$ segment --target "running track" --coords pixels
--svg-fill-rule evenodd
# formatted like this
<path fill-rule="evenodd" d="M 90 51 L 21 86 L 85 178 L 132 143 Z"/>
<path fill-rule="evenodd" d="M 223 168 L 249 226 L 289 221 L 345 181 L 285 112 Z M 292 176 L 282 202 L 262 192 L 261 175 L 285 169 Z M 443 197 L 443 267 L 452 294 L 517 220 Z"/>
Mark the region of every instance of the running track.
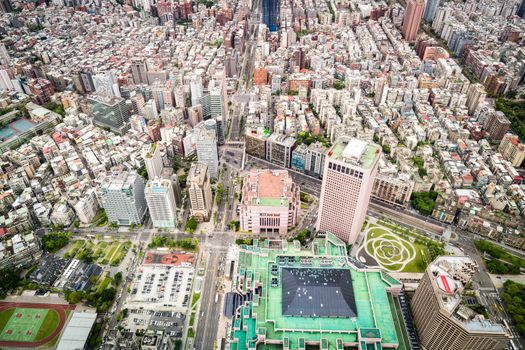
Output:
<path fill-rule="evenodd" d="M 28 342 L 12 341 L 0 341 L 0 347 L 32 348 L 34 348 L 42 346 L 54 339 L 62 330 L 66 322 L 66 310 L 74 310 L 76 305 L 62 304 L 43 304 L 39 303 L 7 302 L 0 302 L 0 311 L 2 311 L 13 308 L 34 308 L 55 310 L 59 315 L 59 323 L 55 330 L 47 337 L 37 341 Z"/>

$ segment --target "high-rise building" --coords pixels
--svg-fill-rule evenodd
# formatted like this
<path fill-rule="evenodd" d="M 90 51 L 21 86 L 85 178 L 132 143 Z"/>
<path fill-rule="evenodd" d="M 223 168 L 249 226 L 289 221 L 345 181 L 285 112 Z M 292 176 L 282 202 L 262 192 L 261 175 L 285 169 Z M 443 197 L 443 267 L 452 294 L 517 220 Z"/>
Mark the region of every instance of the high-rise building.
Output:
<path fill-rule="evenodd" d="M 402 30 L 403 35 L 405 39 L 409 42 L 415 42 L 417 35 L 420 26 L 424 8 L 425 3 L 424 0 L 408 0 L 403 21 Z"/>
<path fill-rule="evenodd" d="M 208 166 L 208 173 L 211 178 L 217 178 L 218 174 L 218 156 L 216 132 L 215 120 L 209 120 L 199 123 L 193 130 L 198 161 L 204 163 Z"/>
<path fill-rule="evenodd" d="M 121 134 L 125 133 L 130 128 L 129 121 L 130 116 L 129 113 L 129 109 L 124 98 L 116 97 L 111 97 L 99 95 L 92 95 L 87 98 L 87 102 L 91 113 L 94 119 L 94 123 L 100 126 L 109 128 L 112 131 Z"/>
<path fill-rule="evenodd" d="M 97 94 L 108 96 L 113 96 L 120 97 L 120 91 L 115 77 L 112 71 L 103 72 L 93 75 L 92 74 L 92 78 L 95 90 Z"/>
<path fill-rule="evenodd" d="M 173 184 L 171 180 L 158 177 L 146 182 L 146 186 L 144 192 L 150 215 L 154 227 L 159 228 L 175 228 L 176 224 L 176 202 L 173 189 Z"/>
<path fill-rule="evenodd" d="M 483 85 L 478 83 L 469 86 L 468 90 L 467 95 L 466 105 L 468 109 L 468 114 L 473 115 L 479 105 L 485 101 L 486 93 Z"/>
<path fill-rule="evenodd" d="M 0 44 L 0 65 L 5 65 L 9 66 L 11 63 L 10 55 L 9 54 L 4 44 Z"/>
<path fill-rule="evenodd" d="M 485 130 L 489 133 L 489 138 L 494 141 L 498 141 L 502 140 L 503 136 L 507 133 L 510 127 L 510 122 L 502 111 L 494 111 L 485 119 L 484 126 Z"/>
<path fill-rule="evenodd" d="M 240 208 L 240 225 L 242 231 L 251 231 L 257 234 L 263 233 L 286 234 L 290 228 L 294 227 L 297 223 L 300 211 L 300 204 L 299 187 L 295 185 L 292 178 L 286 170 L 253 170 L 245 176 L 242 191 L 242 202 Z"/>
<path fill-rule="evenodd" d="M 425 7 L 423 16 L 426 22 L 430 23 L 433 21 L 440 3 L 440 0 L 427 0 Z"/>
<path fill-rule="evenodd" d="M 201 103 L 201 100 L 203 96 L 203 88 L 202 84 L 201 77 L 197 75 L 193 75 L 191 78 L 190 82 L 191 104 L 193 106 L 195 106 Z"/>
<path fill-rule="evenodd" d="M 398 176 L 395 176 L 391 174 L 377 174 L 372 191 L 372 197 L 393 205 L 397 205 L 407 208 L 409 203 L 411 195 L 415 184 L 408 174 L 402 174 Z"/>
<path fill-rule="evenodd" d="M 411 301 L 411 309 L 421 344 L 425 350 L 462 350 L 466 349 L 487 350 L 499 350 L 506 349 L 510 339 L 503 325 L 492 322 L 480 315 L 463 302 L 463 293 L 477 267 L 475 263 L 470 257 L 462 256 L 440 256 L 428 266 Z"/>
<path fill-rule="evenodd" d="M 353 244 L 357 238 L 364 222 L 381 152 L 380 146 L 353 138 L 341 137 L 336 142 L 328 151 L 325 161 L 319 208 L 319 212 L 316 229 L 323 232 L 331 232 L 344 241 Z"/>
<path fill-rule="evenodd" d="M 153 143 L 145 146 L 143 156 L 146 168 L 148 175 L 148 179 L 153 179 L 161 176 L 163 168 L 163 163 L 161 153 L 157 143 Z"/>
<path fill-rule="evenodd" d="M 208 168 L 206 164 L 197 162 L 198 163 L 193 163 L 189 171 L 187 179 L 187 185 L 190 201 L 191 208 L 190 213 L 197 221 L 205 221 L 209 220 L 213 204 L 212 201 L 212 197 L 210 181 L 208 174 Z"/>
<path fill-rule="evenodd" d="M 269 31 L 274 32 L 278 31 L 279 27 L 279 0 L 262 0 L 262 15 L 263 23 L 268 27 Z"/>
<path fill-rule="evenodd" d="M 124 172 L 112 172 L 101 175 L 99 188 L 97 194 L 100 204 L 105 210 L 109 223 L 115 222 L 121 225 L 127 226 L 131 224 L 141 224 L 147 212 L 147 206 L 144 193 L 144 181 L 141 176 L 134 172 L 122 171 Z"/>
<path fill-rule="evenodd" d="M 266 145 L 266 160 L 279 165 L 286 167 L 291 167 L 291 160 L 292 150 L 295 144 L 295 138 L 280 134 L 274 133 L 267 138 Z"/>
<path fill-rule="evenodd" d="M 131 68 L 133 80 L 134 83 L 138 85 L 141 84 L 148 84 L 147 73 L 147 67 L 146 63 L 142 60 L 134 60 L 131 64 Z"/>
<path fill-rule="evenodd" d="M 94 188 L 90 188 L 77 202 L 74 206 L 74 209 L 80 222 L 84 224 L 90 224 L 96 215 L 99 208 L 99 204 L 96 197 L 96 192 Z"/>
<path fill-rule="evenodd" d="M 503 138 L 499 146 L 498 150 L 506 160 L 511 161 L 512 165 L 518 167 L 522 164 L 525 159 L 525 144 L 521 143 L 518 136 L 513 134 L 507 133 Z"/>
<path fill-rule="evenodd" d="M 34 95 L 37 103 L 41 105 L 51 101 L 51 96 L 56 92 L 51 82 L 46 79 L 40 78 L 36 79 L 31 79 L 27 85 L 30 91 L 30 93 Z"/>
<path fill-rule="evenodd" d="M 521 18 L 525 19 L 525 0 L 522 0 L 519 7 L 517 11 L 517 16 L 521 17 Z"/>

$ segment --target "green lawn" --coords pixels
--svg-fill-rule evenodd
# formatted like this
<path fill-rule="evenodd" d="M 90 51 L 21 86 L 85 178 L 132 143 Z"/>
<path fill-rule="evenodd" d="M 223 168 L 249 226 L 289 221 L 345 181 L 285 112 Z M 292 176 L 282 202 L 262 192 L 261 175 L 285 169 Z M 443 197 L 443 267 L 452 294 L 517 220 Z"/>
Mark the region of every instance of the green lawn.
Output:
<path fill-rule="evenodd" d="M 97 288 L 97 293 L 99 293 L 106 289 L 111 282 L 111 278 L 106 276 L 102 280 L 98 285 Z"/>
<path fill-rule="evenodd" d="M 430 254 L 428 249 L 425 245 L 411 241 L 412 235 L 401 234 L 396 228 L 390 227 L 387 228 L 375 225 L 369 225 L 370 230 L 367 237 L 367 240 L 378 238 L 384 239 L 380 245 L 380 241 L 370 241 L 366 242 L 368 251 L 380 253 L 385 257 L 392 257 L 391 262 L 377 255 L 373 257 L 384 265 L 386 269 L 393 271 L 399 270 L 403 266 L 403 262 L 410 257 L 408 252 L 415 251 L 415 257 L 403 268 L 402 272 L 423 272 L 430 259 Z M 408 250 L 401 253 L 397 259 L 396 250 L 401 251 L 403 246 Z"/>
<path fill-rule="evenodd" d="M 3 330 L 7 324 L 15 310 L 16 309 L 13 308 L 0 312 L 0 330 Z"/>
<path fill-rule="evenodd" d="M 60 319 L 59 314 L 54 310 L 48 310 L 48 312 L 46 316 L 42 325 L 38 331 L 37 335 L 35 339 L 36 340 L 40 340 L 45 338 L 52 334 L 52 333 L 57 327 L 59 323 Z"/>

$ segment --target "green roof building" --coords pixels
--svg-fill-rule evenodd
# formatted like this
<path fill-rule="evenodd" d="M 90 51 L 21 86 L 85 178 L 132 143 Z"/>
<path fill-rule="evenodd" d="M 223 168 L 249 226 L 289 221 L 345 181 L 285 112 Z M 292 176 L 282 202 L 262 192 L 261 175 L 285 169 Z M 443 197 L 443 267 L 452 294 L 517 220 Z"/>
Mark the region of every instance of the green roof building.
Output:
<path fill-rule="evenodd" d="M 247 300 L 236 309 L 228 336 L 229 350 L 274 349 L 294 350 L 309 349 L 360 350 L 405 349 L 406 337 L 402 332 L 400 307 L 394 301 L 402 290 L 402 284 L 382 271 L 358 268 L 348 260 L 345 244 L 331 233 L 315 239 L 309 248 L 301 248 L 299 242 L 290 243 L 284 240 L 266 240 L 262 242 L 255 241 L 251 246 L 241 245 L 236 273 L 233 280 L 233 288 Z"/>

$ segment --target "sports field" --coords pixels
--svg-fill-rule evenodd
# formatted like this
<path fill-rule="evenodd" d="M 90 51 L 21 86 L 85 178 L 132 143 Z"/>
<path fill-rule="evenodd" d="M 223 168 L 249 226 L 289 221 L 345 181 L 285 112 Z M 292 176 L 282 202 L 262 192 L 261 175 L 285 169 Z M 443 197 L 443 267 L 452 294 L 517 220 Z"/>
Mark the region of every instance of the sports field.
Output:
<path fill-rule="evenodd" d="M 0 315 L 1 320 L 7 319 L 7 321 L 2 329 L 0 336 L 0 341 L 16 341 L 25 342 L 39 340 L 50 335 L 57 326 L 59 321 L 59 317 L 56 311 L 47 309 L 25 308 L 16 308 L 3 311 Z"/>
<path fill-rule="evenodd" d="M 74 310 L 75 305 L 58 304 L 24 303 L 10 302 L 0 302 L 0 348 L 8 347 L 11 348 L 34 348 L 41 347 L 51 342 L 56 339 L 62 330 L 67 320 L 67 314 L 70 310 Z"/>

